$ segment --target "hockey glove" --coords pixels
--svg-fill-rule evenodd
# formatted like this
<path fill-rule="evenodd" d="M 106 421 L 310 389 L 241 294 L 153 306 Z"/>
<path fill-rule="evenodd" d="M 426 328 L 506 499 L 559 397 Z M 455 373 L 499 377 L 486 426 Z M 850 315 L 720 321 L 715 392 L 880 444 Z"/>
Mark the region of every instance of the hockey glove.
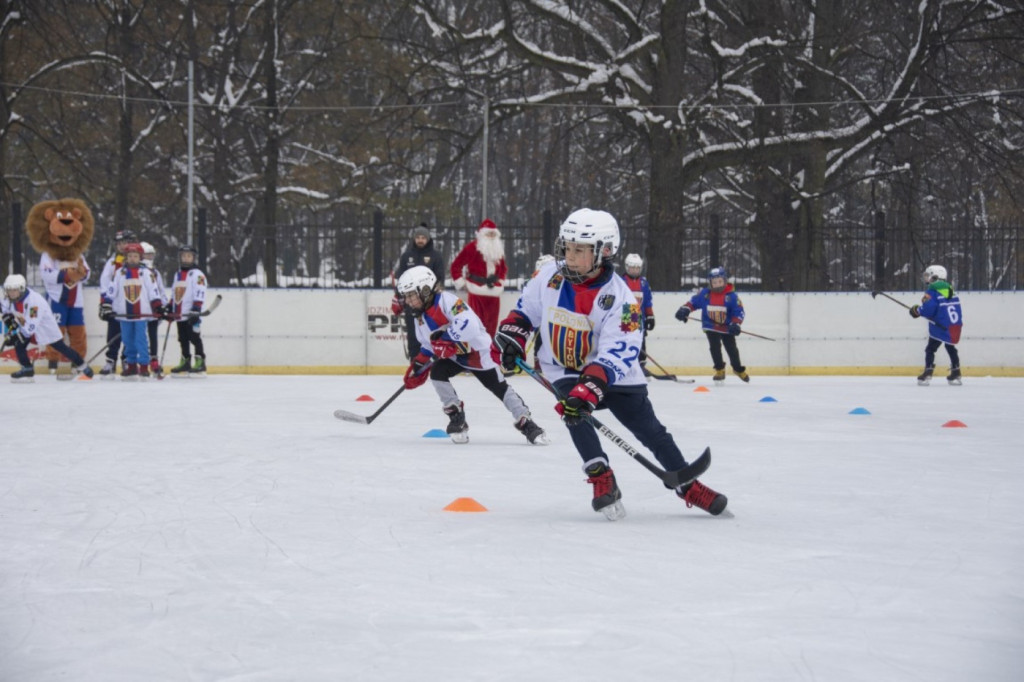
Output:
<path fill-rule="evenodd" d="M 159 319 L 166 317 L 166 309 L 158 302 L 154 303 L 151 303 L 152 312 L 155 317 Z"/>
<path fill-rule="evenodd" d="M 8 329 L 12 329 L 17 328 L 18 324 L 15 315 L 12 313 L 5 313 L 2 315 L 2 319 L 4 326 Z"/>
<path fill-rule="evenodd" d="M 459 353 L 459 346 L 454 341 L 443 339 L 439 339 L 431 341 L 431 349 L 435 357 L 440 360 L 452 358 Z"/>
<path fill-rule="evenodd" d="M 691 312 L 690 308 L 684 305 L 677 310 L 675 314 L 676 319 L 686 323 Z"/>
<path fill-rule="evenodd" d="M 189 310 L 185 317 L 188 321 L 193 322 L 198 320 L 201 316 L 201 311 L 193 309 Z"/>
<path fill-rule="evenodd" d="M 909 315 L 913 318 L 918 318 L 921 316 L 919 306 L 915 304 L 909 310 Z"/>
<path fill-rule="evenodd" d="M 555 409 L 561 416 L 567 426 L 574 426 L 588 419 L 603 397 L 607 389 L 607 383 L 598 377 L 587 375 L 582 375 L 578 384 L 574 386 L 565 399 L 556 404 Z"/>
<path fill-rule="evenodd" d="M 485 283 L 488 288 L 492 288 L 496 286 L 498 279 L 496 275 L 490 275 L 485 278 Z"/>
<path fill-rule="evenodd" d="M 99 318 L 103 321 L 110 321 L 115 318 L 115 314 L 110 303 L 101 303 L 99 307 Z"/>
<path fill-rule="evenodd" d="M 655 317 L 652 315 L 650 315 L 645 318 L 645 327 L 648 332 L 653 331 L 655 327 Z"/>
<path fill-rule="evenodd" d="M 510 372 L 517 369 L 517 359 L 526 357 L 526 346 L 532 330 L 527 320 L 521 316 L 512 314 L 501 323 L 495 336 L 493 342 L 500 356 L 500 363 L 503 369 Z"/>
<path fill-rule="evenodd" d="M 394 315 L 399 315 L 403 314 L 404 310 L 403 306 L 404 302 L 402 298 L 396 295 L 392 298 L 391 305 L 391 309 Z"/>
<path fill-rule="evenodd" d="M 734 322 L 728 325 L 728 331 L 731 336 L 738 336 L 741 332 L 741 328 L 740 324 Z"/>
<path fill-rule="evenodd" d="M 429 369 L 430 357 L 420 351 L 414 358 L 406 372 L 403 379 L 403 383 L 406 389 L 411 390 L 416 388 L 424 384 L 429 376 Z"/>

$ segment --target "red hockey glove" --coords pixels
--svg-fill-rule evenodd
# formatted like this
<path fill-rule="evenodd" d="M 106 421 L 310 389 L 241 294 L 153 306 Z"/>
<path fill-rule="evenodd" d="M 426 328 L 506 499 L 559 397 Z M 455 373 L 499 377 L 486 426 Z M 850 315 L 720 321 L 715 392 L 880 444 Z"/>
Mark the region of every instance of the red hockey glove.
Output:
<path fill-rule="evenodd" d="M 492 345 L 498 351 L 502 368 L 507 371 L 515 371 L 517 367 L 517 358 L 526 358 L 526 347 L 532 328 L 528 320 L 521 315 L 514 313 L 500 323 Z"/>
<path fill-rule="evenodd" d="M 440 339 L 431 341 L 431 349 L 435 357 L 440 360 L 451 358 L 458 354 L 459 348 L 458 344 L 450 340 Z"/>
<path fill-rule="evenodd" d="M 404 376 L 403 383 L 406 389 L 411 390 L 416 388 L 424 384 L 429 376 L 429 369 L 427 366 L 430 362 L 430 357 L 421 352 L 415 356 Z"/>
<path fill-rule="evenodd" d="M 607 382 L 597 377 L 589 375 L 583 375 L 564 400 L 560 401 L 554 408 L 560 414 L 567 426 L 574 426 L 587 419 L 603 398 L 607 388 Z"/>
<path fill-rule="evenodd" d="M 404 310 L 403 303 L 403 299 L 396 295 L 392 298 L 391 305 L 391 309 L 394 315 L 399 315 L 403 314 Z"/>

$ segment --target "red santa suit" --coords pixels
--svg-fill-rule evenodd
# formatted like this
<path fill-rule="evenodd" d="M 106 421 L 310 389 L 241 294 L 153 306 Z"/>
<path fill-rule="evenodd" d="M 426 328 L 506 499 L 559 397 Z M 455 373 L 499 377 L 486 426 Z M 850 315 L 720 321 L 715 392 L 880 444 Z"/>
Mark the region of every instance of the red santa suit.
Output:
<path fill-rule="evenodd" d="M 500 297 L 504 289 L 504 283 L 507 276 L 507 267 L 504 257 L 504 246 L 495 223 L 489 219 L 484 219 L 478 228 L 476 239 L 465 246 L 452 262 L 450 272 L 456 289 L 466 288 L 468 295 L 468 305 L 480 318 L 491 338 L 495 335 L 499 319 Z"/>

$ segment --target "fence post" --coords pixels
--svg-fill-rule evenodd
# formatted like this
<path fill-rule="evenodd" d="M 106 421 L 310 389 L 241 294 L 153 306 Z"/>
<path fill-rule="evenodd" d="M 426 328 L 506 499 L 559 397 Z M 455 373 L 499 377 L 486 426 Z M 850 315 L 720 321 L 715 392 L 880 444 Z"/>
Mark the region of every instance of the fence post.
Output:
<path fill-rule="evenodd" d="M 383 230 L 384 214 L 379 208 L 374 211 L 373 218 L 373 287 L 378 289 L 382 287 L 383 271 L 382 273 L 383 250 Z"/>
<path fill-rule="evenodd" d="M 712 213 L 709 217 L 709 227 L 710 231 L 709 246 L 709 262 L 708 269 L 722 265 L 720 258 L 720 243 L 721 221 L 720 215 L 716 213 Z"/>
<path fill-rule="evenodd" d="M 884 211 L 876 211 L 874 215 L 874 290 L 884 290 L 888 288 L 886 281 L 885 253 L 886 249 L 886 216 Z"/>
<path fill-rule="evenodd" d="M 552 249 L 551 254 L 553 251 L 555 238 L 553 234 L 553 228 L 552 213 L 550 209 L 543 210 L 542 227 L 542 237 L 543 243 L 541 249 L 541 253 L 549 253 L 549 249 Z"/>
<path fill-rule="evenodd" d="M 197 240 L 196 247 L 198 251 L 198 261 L 199 269 L 203 271 L 209 278 L 209 273 L 207 267 L 207 257 L 208 253 L 207 244 L 207 216 L 205 207 L 200 207 L 197 211 L 196 238 Z"/>
<path fill-rule="evenodd" d="M 11 260 L 13 268 L 11 272 L 24 274 L 25 270 L 24 253 L 23 253 L 21 237 L 24 227 L 20 202 L 13 202 L 11 206 Z"/>

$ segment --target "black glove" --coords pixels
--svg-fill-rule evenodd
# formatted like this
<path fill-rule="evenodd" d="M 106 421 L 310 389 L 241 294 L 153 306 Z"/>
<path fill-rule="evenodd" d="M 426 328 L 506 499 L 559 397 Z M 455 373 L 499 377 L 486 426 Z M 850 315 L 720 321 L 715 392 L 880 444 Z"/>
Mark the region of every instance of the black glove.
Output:
<path fill-rule="evenodd" d="M 5 327 L 9 329 L 17 327 L 17 321 L 15 315 L 12 313 L 4 313 L 2 316 L 2 320 Z"/>
<path fill-rule="evenodd" d="M 555 409 L 562 417 L 567 426 L 574 426 L 589 418 L 593 411 L 599 404 L 607 390 L 607 383 L 598 377 L 583 374 L 565 399 L 556 404 Z"/>
<path fill-rule="evenodd" d="M 514 371 L 518 368 L 517 359 L 526 357 L 526 346 L 532 330 L 527 320 L 520 315 L 514 314 L 504 320 L 500 325 L 493 341 L 493 345 L 497 350 L 498 360 L 505 371 Z"/>
<path fill-rule="evenodd" d="M 490 275 L 485 278 L 485 283 L 488 288 L 493 288 L 497 283 L 498 279 L 496 275 Z"/>
<path fill-rule="evenodd" d="M 645 326 L 647 331 L 653 331 L 655 324 L 655 317 L 652 315 L 650 315 L 645 318 Z"/>
<path fill-rule="evenodd" d="M 909 310 L 909 315 L 913 318 L 918 318 L 921 316 L 919 306 L 915 304 Z"/>
<path fill-rule="evenodd" d="M 733 336 L 737 336 L 741 333 L 741 329 L 740 324 L 734 322 L 728 325 L 728 330 L 729 334 Z"/>
<path fill-rule="evenodd" d="M 676 319 L 686 323 L 691 312 L 690 308 L 684 305 L 677 310 L 675 314 Z"/>
<path fill-rule="evenodd" d="M 195 321 L 199 319 L 201 315 L 201 311 L 190 309 L 184 316 L 189 322 Z"/>
<path fill-rule="evenodd" d="M 109 321 L 114 319 L 116 315 L 112 308 L 112 305 L 108 303 L 101 303 L 99 307 L 99 318 L 103 321 Z"/>
<path fill-rule="evenodd" d="M 6 331 L 4 335 L 4 345 L 9 345 L 14 346 L 16 343 L 17 337 L 21 335 L 17 331 L 18 328 L 16 326 L 8 325 Z"/>

